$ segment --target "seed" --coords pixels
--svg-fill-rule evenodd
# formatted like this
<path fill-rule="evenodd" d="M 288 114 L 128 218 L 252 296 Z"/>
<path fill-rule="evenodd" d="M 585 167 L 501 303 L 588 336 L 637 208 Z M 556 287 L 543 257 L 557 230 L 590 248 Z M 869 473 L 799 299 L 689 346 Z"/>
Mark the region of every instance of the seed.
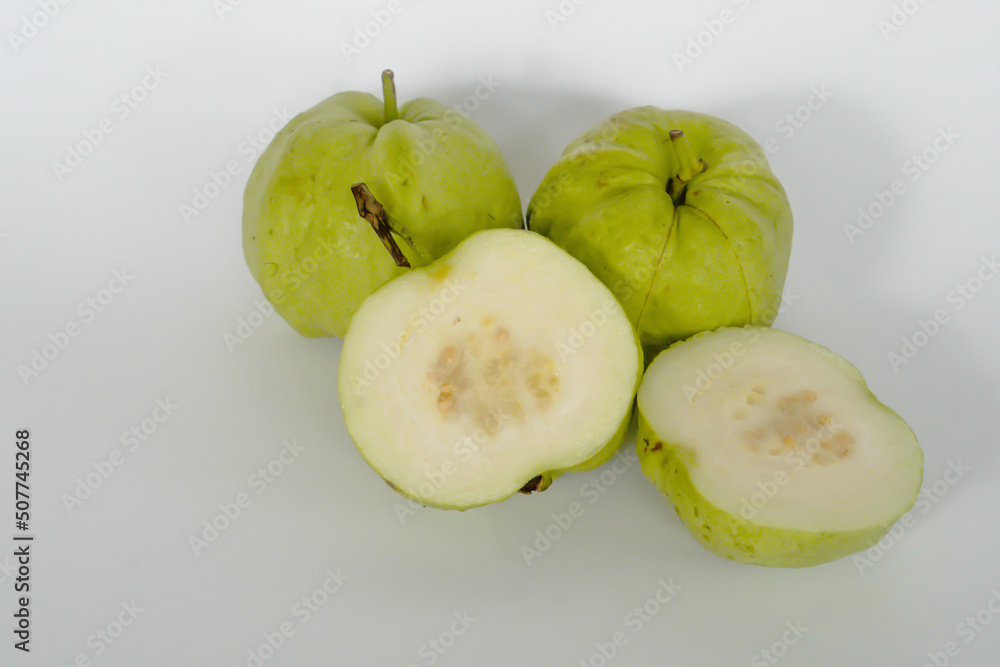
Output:
<path fill-rule="evenodd" d="M 831 420 L 831 416 L 827 414 L 823 414 L 819 416 L 818 420 L 817 420 L 819 424 L 824 425 L 828 424 Z"/>
<path fill-rule="evenodd" d="M 812 402 L 816 400 L 817 396 L 814 392 L 810 391 L 806 391 L 803 395 L 806 401 Z"/>

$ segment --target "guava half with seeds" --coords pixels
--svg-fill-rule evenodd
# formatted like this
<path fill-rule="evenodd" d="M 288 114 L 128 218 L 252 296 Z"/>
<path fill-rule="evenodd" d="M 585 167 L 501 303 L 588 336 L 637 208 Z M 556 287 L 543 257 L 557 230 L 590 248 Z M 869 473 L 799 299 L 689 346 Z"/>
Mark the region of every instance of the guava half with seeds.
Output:
<path fill-rule="evenodd" d="M 547 236 L 583 262 L 616 294 L 637 330 L 648 360 L 674 341 L 723 326 L 770 325 L 778 313 L 791 248 L 792 214 L 784 189 L 771 170 L 765 152 L 753 138 L 732 123 L 704 114 L 645 106 L 619 112 L 572 141 L 546 175 L 527 207 L 527 227 Z"/>
<path fill-rule="evenodd" d="M 914 433 L 897 413 L 876 400 L 856 367 L 824 347 L 797 336 L 770 328 L 744 327 L 705 332 L 669 347 L 650 364 L 638 392 L 639 422 L 637 448 L 644 473 L 669 498 L 686 527 L 710 552 L 742 562 L 775 567 L 800 567 L 824 563 L 870 547 L 914 504 L 921 484 L 923 455 Z"/>
<path fill-rule="evenodd" d="M 380 288 L 361 304 L 344 339 L 339 370 L 339 393 L 347 428 L 366 462 L 398 492 L 420 503 L 441 508 L 465 509 L 502 500 L 516 493 L 543 490 L 562 472 L 589 470 L 607 461 L 619 447 L 629 422 L 642 367 L 642 353 L 629 320 L 611 292 L 580 263 L 543 236 L 524 230 L 499 229 L 476 232 L 439 260 L 411 270 Z"/>
<path fill-rule="evenodd" d="M 510 169 L 496 142 L 472 120 L 432 99 L 418 98 L 398 106 L 391 70 L 383 72 L 383 99 L 358 91 L 339 92 L 293 118 L 276 136 L 259 158 L 245 187 L 243 214 L 243 247 L 248 268 L 277 312 L 303 336 L 343 336 L 358 305 L 377 288 L 405 270 L 384 251 L 378 239 L 356 213 L 350 186 L 364 181 L 388 212 L 388 226 L 407 265 L 422 266 L 443 255 L 472 232 L 496 227 L 521 228 L 523 224 L 520 199 Z"/>

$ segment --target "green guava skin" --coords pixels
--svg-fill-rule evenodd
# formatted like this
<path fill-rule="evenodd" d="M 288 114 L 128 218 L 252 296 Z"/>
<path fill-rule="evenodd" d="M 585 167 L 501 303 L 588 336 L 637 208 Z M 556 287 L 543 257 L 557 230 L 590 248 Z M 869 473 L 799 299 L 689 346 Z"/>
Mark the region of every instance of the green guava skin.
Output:
<path fill-rule="evenodd" d="M 643 472 L 661 492 L 669 498 L 678 515 L 689 531 L 708 551 L 739 562 L 772 567 L 807 567 L 836 560 L 872 546 L 890 529 L 892 524 L 874 526 L 869 529 L 846 532 L 815 532 L 767 527 L 725 512 L 706 500 L 692 484 L 683 454 L 679 449 L 657 437 L 640 412 L 638 420 L 637 451 Z"/>
<path fill-rule="evenodd" d="M 637 330 L 648 360 L 674 341 L 723 326 L 770 325 L 778 313 L 792 240 L 792 215 L 784 189 L 770 169 L 765 152 L 753 138 L 729 122 L 703 114 L 644 106 L 617 113 L 571 142 L 543 180 L 528 206 L 527 227 L 546 235 L 589 267 L 616 295 Z M 686 182 L 682 203 L 676 206 L 667 184 L 680 172 L 681 162 L 668 133 L 681 129 L 705 169 Z"/>
<path fill-rule="evenodd" d="M 707 500 L 692 483 L 689 470 L 694 463 L 688 450 L 671 443 L 656 433 L 645 418 L 641 408 L 637 406 L 638 420 L 636 447 L 642 470 L 650 480 L 672 503 L 679 517 L 694 537 L 710 552 L 743 563 L 772 567 L 808 567 L 833 561 L 871 547 L 891 529 L 896 520 L 853 531 L 804 531 L 767 526 L 724 511 Z M 905 423 L 894 410 L 880 402 L 867 388 L 867 384 L 856 367 L 822 346 L 812 343 L 813 348 L 822 353 L 866 389 L 872 402 Z M 919 491 L 918 483 L 907 506 L 916 502 Z M 698 335 L 712 335 L 707 332 Z"/>
<path fill-rule="evenodd" d="M 244 193 L 243 246 L 248 267 L 277 312 L 300 334 L 311 337 L 345 335 L 351 318 L 365 297 L 406 269 L 397 267 L 370 224 L 360 216 L 350 187 L 363 181 L 386 210 L 395 240 L 413 267 L 422 266 L 450 251 L 458 242 L 477 230 L 499 227 L 522 228 L 521 202 L 510 170 L 496 143 L 475 123 L 432 99 L 417 98 L 399 107 L 398 119 L 385 123 L 385 105 L 381 99 L 363 92 L 339 92 L 292 119 L 276 136 L 255 164 Z"/>

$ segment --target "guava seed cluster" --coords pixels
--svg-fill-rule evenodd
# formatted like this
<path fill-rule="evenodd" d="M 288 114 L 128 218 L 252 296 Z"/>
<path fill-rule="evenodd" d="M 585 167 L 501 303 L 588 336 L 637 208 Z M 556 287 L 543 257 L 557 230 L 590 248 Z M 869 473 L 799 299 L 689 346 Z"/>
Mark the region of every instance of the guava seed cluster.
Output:
<path fill-rule="evenodd" d="M 556 362 L 551 355 L 537 348 L 523 345 L 506 326 L 493 324 L 493 317 L 483 318 L 482 326 L 461 338 L 447 342 L 436 356 L 427 376 L 430 397 L 438 412 L 447 420 L 470 420 L 475 427 L 484 428 L 488 433 L 496 430 L 498 421 L 522 421 L 527 411 L 542 412 L 550 408 L 560 383 Z"/>
<path fill-rule="evenodd" d="M 817 394 L 809 389 L 777 397 L 769 396 L 765 384 L 756 384 L 743 393 L 741 405 L 734 410 L 732 418 L 742 426 L 743 444 L 751 452 L 772 457 L 780 457 L 791 453 L 808 465 L 827 465 L 850 456 L 856 441 L 852 434 L 830 413 L 817 408 Z"/>

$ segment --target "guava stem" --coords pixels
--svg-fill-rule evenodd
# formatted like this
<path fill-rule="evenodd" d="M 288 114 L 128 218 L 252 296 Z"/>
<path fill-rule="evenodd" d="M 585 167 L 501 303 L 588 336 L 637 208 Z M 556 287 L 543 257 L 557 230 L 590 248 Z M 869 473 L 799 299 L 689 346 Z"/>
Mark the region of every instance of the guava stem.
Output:
<path fill-rule="evenodd" d="M 381 240 L 383 244 L 390 254 L 397 266 L 410 268 L 410 263 L 403 254 L 392 235 L 385 209 L 375 198 L 364 183 L 359 183 L 350 187 L 356 202 L 359 215 L 367 220 Z"/>
<path fill-rule="evenodd" d="M 388 123 L 399 118 L 397 104 L 396 90 L 394 84 L 394 74 L 392 70 L 387 69 L 382 72 L 382 80 L 384 103 L 384 123 Z"/>
<path fill-rule="evenodd" d="M 680 181 L 684 182 L 688 181 L 703 170 L 704 165 L 695 155 L 686 136 L 682 130 L 679 129 L 669 130 L 669 136 L 676 152 L 678 160 L 678 172 L 676 176 Z"/>

